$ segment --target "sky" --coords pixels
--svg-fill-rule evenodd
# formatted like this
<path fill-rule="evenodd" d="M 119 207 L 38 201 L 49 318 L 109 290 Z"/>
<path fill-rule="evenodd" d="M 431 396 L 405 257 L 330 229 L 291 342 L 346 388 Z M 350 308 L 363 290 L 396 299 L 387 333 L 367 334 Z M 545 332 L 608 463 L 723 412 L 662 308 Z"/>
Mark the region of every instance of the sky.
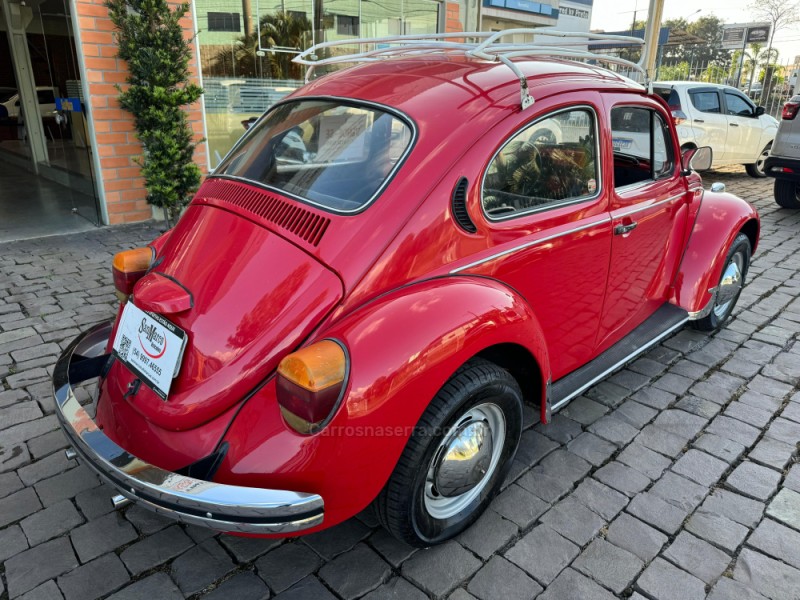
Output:
<path fill-rule="evenodd" d="M 757 21 L 749 8 L 756 0 L 665 0 L 663 16 L 664 20 L 683 17 L 691 21 L 705 15 L 715 15 L 727 23 L 745 23 Z M 620 30 L 630 26 L 636 10 L 636 20 L 645 20 L 649 6 L 649 0 L 594 0 L 592 15 L 591 28 L 609 31 Z M 793 60 L 795 56 L 800 56 L 800 22 L 777 31 L 773 44 L 780 52 L 778 63 L 784 64 Z"/>

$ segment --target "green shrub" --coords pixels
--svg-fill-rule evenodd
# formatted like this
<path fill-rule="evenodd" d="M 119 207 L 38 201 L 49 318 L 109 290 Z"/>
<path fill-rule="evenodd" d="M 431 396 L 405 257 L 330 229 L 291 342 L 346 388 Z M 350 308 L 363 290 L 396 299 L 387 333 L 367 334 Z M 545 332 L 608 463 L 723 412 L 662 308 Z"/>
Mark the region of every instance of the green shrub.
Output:
<path fill-rule="evenodd" d="M 138 137 L 144 149 L 143 156 L 137 159 L 145 181 L 148 203 L 162 208 L 168 221 L 176 218 L 182 208 L 188 204 L 201 179 L 200 168 L 192 161 L 196 146 L 184 107 L 196 102 L 204 92 L 200 87 L 188 82 L 189 74 L 188 64 L 192 56 L 190 42 L 185 39 L 180 20 L 188 13 L 189 5 L 184 3 L 171 10 L 166 0 L 106 0 L 111 19 L 117 29 L 118 57 L 128 62 L 127 89 L 118 86 L 121 107 L 133 114 Z"/>

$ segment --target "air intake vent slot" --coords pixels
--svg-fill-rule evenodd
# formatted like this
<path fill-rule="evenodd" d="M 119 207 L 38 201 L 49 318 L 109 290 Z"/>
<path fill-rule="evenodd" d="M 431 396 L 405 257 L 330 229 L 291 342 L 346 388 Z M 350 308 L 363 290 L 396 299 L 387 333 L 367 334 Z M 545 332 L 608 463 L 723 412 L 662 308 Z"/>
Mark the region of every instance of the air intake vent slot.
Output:
<path fill-rule="evenodd" d="M 255 216 L 288 232 L 314 246 L 318 245 L 330 223 L 330 219 L 265 192 L 230 180 L 210 178 L 206 181 L 198 192 L 197 197 L 208 203 L 236 207 L 238 212 Z"/>
<path fill-rule="evenodd" d="M 459 226 L 468 233 L 476 233 L 477 229 L 475 225 L 470 218 L 466 206 L 468 183 L 467 177 L 461 177 L 457 183 L 453 191 L 451 205 L 454 218 Z"/>

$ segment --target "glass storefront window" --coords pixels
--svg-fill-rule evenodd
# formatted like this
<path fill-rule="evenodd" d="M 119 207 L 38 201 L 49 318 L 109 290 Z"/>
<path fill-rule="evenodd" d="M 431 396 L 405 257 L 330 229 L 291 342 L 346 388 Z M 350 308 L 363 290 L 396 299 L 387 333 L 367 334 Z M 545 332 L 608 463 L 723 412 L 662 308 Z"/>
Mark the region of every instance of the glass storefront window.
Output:
<path fill-rule="evenodd" d="M 210 154 L 210 167 L 215 168 L 252 121 L 276 102 L 302 85 L 306 69 L 291 62 L 294 55 L 316 43 L 370 37 L 407 34 L 437 33 L 444 4 L 436 0 L 195 0 L 194 7 L 199 29 L 198 38 L 205 95 L 206 125 Z M 343 47 L 342 52 L 352 51 Z"/>

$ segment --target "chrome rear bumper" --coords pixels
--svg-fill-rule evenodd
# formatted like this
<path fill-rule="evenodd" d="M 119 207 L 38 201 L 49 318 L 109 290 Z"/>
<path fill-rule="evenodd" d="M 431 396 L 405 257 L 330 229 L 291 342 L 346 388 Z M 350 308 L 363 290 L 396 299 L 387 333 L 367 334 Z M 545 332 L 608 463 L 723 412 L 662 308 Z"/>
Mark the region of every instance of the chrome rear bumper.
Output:
<path fill-rule="evenodd" d="M 60 356 L 53 375 L 53 381 L 56 412 L 62 428 L 80 460 L 95 471 L 123 495 L 144 507 L 182 522 L 208 527 L 221 531 L 257 534 L 269 534 L 298 532 L 321 524 L 324 516 L 324 504 L 321 496 L 307 493 L 227 485 L 197 479 L 164 470 L 143 461 L 125 451 L 102 432 L 74 396 L 72 385 L 99 376 L 110 357 L 104 353 L 112 328 L 111 323 L 103 323 L 88 330 L 75 339 Z"/>

